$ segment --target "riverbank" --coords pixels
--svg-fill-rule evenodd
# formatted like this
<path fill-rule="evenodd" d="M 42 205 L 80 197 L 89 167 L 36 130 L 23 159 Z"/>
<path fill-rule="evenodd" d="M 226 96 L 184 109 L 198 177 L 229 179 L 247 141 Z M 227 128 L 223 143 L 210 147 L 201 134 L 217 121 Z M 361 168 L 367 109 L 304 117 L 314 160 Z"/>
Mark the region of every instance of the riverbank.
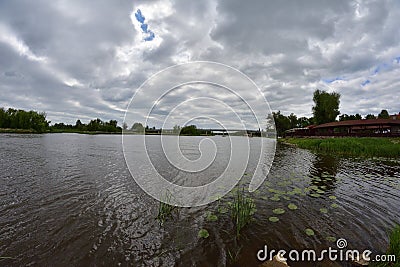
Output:
<path fill-rule="evenodd" d="M 396 158 L 400 157 L 400 138 L 373 138 L 367 137 L 363 138 L 349 137 L 344 137 L 342 138 L 283 138 L 278 140 L 281 142 L 295 145 L 300 148 L 309 149 L 320 152 L 332 153 L 351 156 L 381 157 L 387 157 Z"/>

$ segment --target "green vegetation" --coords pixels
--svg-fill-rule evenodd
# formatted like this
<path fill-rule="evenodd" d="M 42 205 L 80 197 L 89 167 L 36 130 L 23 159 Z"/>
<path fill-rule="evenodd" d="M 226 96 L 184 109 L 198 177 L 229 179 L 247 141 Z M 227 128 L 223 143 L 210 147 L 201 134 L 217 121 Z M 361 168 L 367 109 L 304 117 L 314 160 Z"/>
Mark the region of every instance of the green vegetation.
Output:
<path fill-rule="evenodd" d="M 92 120 L 87 124 L 82 123 L 78 118 L 75 125 L 60 123 L 56 123 L 50 127 L 50 121 L 46 121 L 46 113 L 42 112 L 18 110 L 11 108 L 7 110 L 0 108 L 0 133 L 42 133 L 46 132 L 57 133 L 71 132 L 76 133 L 122 133 L 122 128 L 117 125 L 117 120 L 111 120 L 107 122 L 104 122 L 99 118 Z"/>
<path fill-rule="evenodd" d="M 235 226 L 236 232 L 236 237 L 240 236 L 240 232 L 242 228 L 250 222 L 255 212 L 255 205 L 254 200 L 250 198 L 245 196 L 244 190 L 244 186 L 242 189 L 237 189 L 235 198 L 232 204 L 231 205 L 231 216 Z"/>
<path fill-rule="evenodd" d="M 178 208 L 175 206 L 171 205 L 167 203 L 171 199 L 172 195 L 167 193 L 164 198 L 165 202 L 161 201 L 160 200 L 159 205 L 158 214 L 156 218 L 160 223 L 162 225 L 169 217 L 173 217 L 173 212 Z"/>
<path fill-rule="evenodd" d="M 208 238 L 209 236 L 209 232 L 205 229 L 201 229 L 198 233 L 198 237 L 201 238 Z"/>
<path fill-rule="evenodd" d="M 389 245 L 387 251 L 386 250 L 386 255 L 395 255 L 395 258 L 396 262 L 380 262 L 376 264 L 372 265 L 374 266 L 383 267 L 400 267 L 400 225 L 396 225 L 389 235 Z"/>
<path fill-rule="evenodd" d="M 327 139 L 319 138 L 288 138 L 282 139 L 283 142 L 296 145 L 301 148 L 310 149 L 322 152 L 339 154 L 352 156 L 389 157 L 395 158 L 400 156 L 400 138 L 374 138 L 368 137 L 362 138 L 346 137 L 344 138 L 325 138 Z"/>
<path fill-rule="evenodd" d="M 198 129 L 196 125 L 188 125 L 190 126 L 185 126 L 180 129 L 180 135 L 186 135 L 195 136 L 208 134 L 207 133 L 207 131 L 203 129 Z M 211 133 L 209 132 L 208 132 L 209 135 Z"/>
<path fill-rule="evenodd" d="M 314 236 L 315 234 L 313 230 L 309 228 L 305 229 L 305 232 L 307 236 Z"/>
<path fill-rule="evenodd" d="M 46 115 L 44 112 L 40 113 L 33 111 L 15 110 L 17 109 L 10 108 L 6 111 L 4 108 L 0 108 L 0 128 L 3 128 L 2 132 L 15 132 L 10 129 L 19 129 L 20 133 L 30 132 L 41 133 L 47 130 L 49 126 L 49 122 L 46 119 Z M 20 131 L 23 130 L 28 130 L 26 131 Z"/>
<path fill-rule="evenodd" d="M 66 124 L 62 123 L 57 123 L 50 127 L 50 132 L 56 133 L 63 132 L 86 133 L 122 133 L 122 128 L 116 125 L 119 123 L 115 120 L 110 120 L 109 122 L 105 122 L 98 118 L 93 120 L 92 120 L 87 124 L 82 123 L 79 119 L 76 121 L 75 125 Z"/>
<path fill-rule="evenodd" d="M 335 121 L 337 116 L 340 114 L 339 110 L 340 98 L 340 94 L 334 92 L 330 93 L 320 90 L 316 90 L 313 96 L 313 100 L 316 105 L 312 107 L 314 119 L 314 123 L 318 125 L 321 124 Z"/>

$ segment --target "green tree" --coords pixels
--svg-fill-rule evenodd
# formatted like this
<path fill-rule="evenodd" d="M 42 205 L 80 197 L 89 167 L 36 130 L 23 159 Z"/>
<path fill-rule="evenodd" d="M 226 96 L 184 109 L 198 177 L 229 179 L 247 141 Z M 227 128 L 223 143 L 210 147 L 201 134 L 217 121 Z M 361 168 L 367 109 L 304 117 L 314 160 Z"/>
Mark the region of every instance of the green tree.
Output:
<path fill-rule="evenodd" d="M 142 123 L 138 122 L 136 122 L 132 125 L 131 130 L 141 133 L 144 133 L 145 131 L 144 127 L 143 127 Z"/>
<path fill-rule="evenodd" d="M 174 125 L 173 129 L 173 133 L 175 134 L 179 134 L 181 129 L 182 128 L 178 125 Z"/>
<path fill-rule="evenodd" d="M 376 119 L 376 116 L 372 114 L 367 114 L 365 117 L 365 119 Z"/>
<path fill-rule="evenodd" d="M 185 126 L 181 128 L 180 134 L 183 135 L 198 135 L 199 133 L 196 125 L 188 125 L 190 126 Z"/>
<path fill-rule="evenodd" d="M 289 129 L 290 129 L 290 119 L 286 116 L 282 114 L 281 113 L 279 110 L 278 112 L 274 112 L 272 113 L 274 118 L 276 130 L 276 134 L 279 136 L 283 136 L 284 132 Z"/>
<path fill-rule="evenodd" d="M 298 127 L 298 121 L 297 116 L 293 113 L 291 113 L 288 117 L 288 118 L 290 122 L 290 128 L 294 128 Z"/>
<path fill-rule="evenodd" d="M 313 96 L 313 100 L 315 104 L 312 109 L 314 117 L 314 121 L 317 125 L 321 124 L 335 121 L 337 116 L 340 114 L 339 110 L 340 98 L 340 94 L 336 93 L 337 92 L 330 93 L 320 90 L 316 90 Z"/>
<path fill-rule="evenodd" d="M 388 111 L 384 109 L 385 110 L 383 110 L 378 114 L 378 118 L 381 119 L 388 119 L 390 117 Z"/>

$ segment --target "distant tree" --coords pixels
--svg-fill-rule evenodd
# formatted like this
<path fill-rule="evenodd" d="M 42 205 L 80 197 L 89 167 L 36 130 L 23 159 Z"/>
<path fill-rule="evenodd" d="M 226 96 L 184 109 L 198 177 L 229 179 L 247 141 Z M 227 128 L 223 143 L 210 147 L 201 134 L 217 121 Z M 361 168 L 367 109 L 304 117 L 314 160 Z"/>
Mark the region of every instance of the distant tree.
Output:
<path fill-rule="evenodd" d="M 199 133 L 196 125 L 188 125 L 190 126 L 185 126 L 181 128 L 180 134 L 183 135 L 199 135 Z"/>
<path fill-rule="evenodd" d="M 361 115 L 357 113 L 358 114 L 352 115 L 343 114 L 339 116 L 339 121 L 354 120 L 361 120 L 362 118 L 362 116 Z"/>
<path fill-rule="evenodd" d="M 132 125 L 131 130 L 141 133 L 144 133 L 144 128 L 142 124 L 143 123 L 136 122 Z"/>
<path fill-rule="evenodd" d="M 127 130 L 128 126 L 126 122 L 124 122 L 122 126 L 123 130 Z"/>
<path fill-rule="evenodd" d="M 298 127 L 298 121 L 297 116 L 293 113 L 291 113 L 288 117 L 288 118 L 290 122 L 290 128 L 294 128 Z"/>
<path fill-rule="evenodd" d="M 350 116 L 346 114 L 343 114 L 339 116 L 339 121 L 343 121 L 350 120 Z"/>
<path fill-rule="evenodd" d="M 181 127 L 179 125 L 175 125 L 173 128 L 173 133 L 175 134 L 179 134 L 180 133 Z"/>
<path fill-rule="evenodd" d="M 365 119 L 376 119 L 376 116 L 372 114 L 367 114 L 365 117 Z"/>
<path fill-rule="evenodd" d="M 289 129 L 290 129 L 290 119 L 286 116 L 282 114 L 281 113 L 279 110 L 278 112 L 274 112 L 272 113 L 274 118 L 276 130 L 276 134 L 279 136 L 283 136 L 284 132 Z"/>
<path fill-rule="evenodd" d="M 320 90 L 316 90 L 313 96 L 313 100 L 315 104 L 312 109 L 313 110 L 314 120 L 317 125 L 321 124 L 335 121 L 337 116 L 340 114 L 339 110 L 340 98 L 340 94 L 336 93 L 337 92 L 330 93 Z"/>
<path fill-rule="evenodd" d="M 308 126 L 312 124 L 312 120 L 314 119 L 311 118 L 303 117 L 299 117 L 301 118 L 298 118 L 298 124 L 297 122 L 298 127 L 303 128 Z"/>
<path fill-rule="evenodd" d="M 381 119 L 388 119 L 390 117 L 388 111 L 384 109 L 385 110 L 383 110 L 378 114 L 378 118 Z"/>

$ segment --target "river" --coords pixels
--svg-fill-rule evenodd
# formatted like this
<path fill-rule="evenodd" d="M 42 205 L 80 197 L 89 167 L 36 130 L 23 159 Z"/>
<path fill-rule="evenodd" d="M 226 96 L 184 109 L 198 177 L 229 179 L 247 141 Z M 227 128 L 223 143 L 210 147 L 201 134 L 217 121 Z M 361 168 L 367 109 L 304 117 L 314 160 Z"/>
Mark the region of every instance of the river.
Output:
<path fill-rule="evenodd" d="M 35 265 L 40 266 L 258 266 L 257 251 L 267 245 L 271 249 L 312 249 L 321 250 L 330 246 L 335 247 L 334 239 L 345 238 L 349 248 L 362 250 L 368 249 L 376 253 L 384 253 L 388 242 L 387 231 L 400 221 L 400 159 L 371 159 L 342 157 L 335 155 L 319 154 L 278 143 L 274 162 L 266 180 L 257 191 L 248 195 L 254 199 L 257 210 L 251 223 L 243 229 L 239 240 L 235 238 L 232 222 L 226 208 L 232 200 L 232 194 L 208 205 L 194 208 L 180 208 L 178 215 L 161 225 L 155 220 L 158 210 L 158 202 L 149 196 L 136 184 L 127 167 L 122 150 L 121 137 L 113 135 L 45 134 L 0 134 L 0 257 L 0 266 Z M 152 160 L 164 161 L 156 144 L 152 150 Z M 210 236 L 206 239 L 198 238 L 198 231 L 203 228 L 208 230 Z M 188 144 L 197 142 L 203 137 L 183 137 Z M 211 137 L 218 146 L 230 138 Z M 291 263 L 290 266 L 318 266 L 316 263 Z M 323 262 L 319 266 L 345 266 L 347 264 Z M 209 212 L 217 215 L 218 221 L 207 221 Z M 150 144 L 157 143 L 158 136 L 147 136 Z M 275 215 L 273 209 L 284 208 L 285 214 Z M 313 229 L 314 235 L 308 236 L 305 229 Z M 278 222 L 271 222 L 269 217 L 278 217 Z M 289 209 L 288 204 L 294 205 L 298 209 Z M 208 177 L 212 176 L 213 168 L 208 172 Z M 192 154 L 196 157 L 196 151 L 188 151 Z M 136 137 L 131 135 L 132 143 Z"/>

